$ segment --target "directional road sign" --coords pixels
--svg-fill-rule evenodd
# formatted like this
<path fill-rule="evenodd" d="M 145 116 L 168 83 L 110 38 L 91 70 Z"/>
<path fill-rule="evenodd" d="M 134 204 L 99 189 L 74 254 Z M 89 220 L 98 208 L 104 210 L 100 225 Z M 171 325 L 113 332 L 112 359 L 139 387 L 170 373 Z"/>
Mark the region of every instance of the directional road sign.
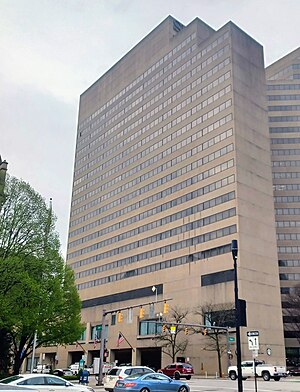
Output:
<path fill-rule="evenodd" d="M 248 331 L 247 334 L 248 337 L 257 336 L 259 336 L 259 331 Z"/>
<path fill-rule="evenodd" d="M 248 346 L 249 350 L 259 350 L 259 340 L 258 336 L 248 336 Z"/>

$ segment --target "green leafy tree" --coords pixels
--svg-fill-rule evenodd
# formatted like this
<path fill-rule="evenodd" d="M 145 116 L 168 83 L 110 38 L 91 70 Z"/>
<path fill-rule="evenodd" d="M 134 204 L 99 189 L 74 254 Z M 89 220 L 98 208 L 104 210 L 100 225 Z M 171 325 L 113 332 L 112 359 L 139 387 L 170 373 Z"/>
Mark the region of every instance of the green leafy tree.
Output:
<path fill-rule="evenodd" d="M 171 308 L 170 312 L 166 320 L 168 323 L 173 322 L 176 326 L 175 333 L 170 333 L 171 326 L 167 324 L 165 326 L 166 331 L 155 337 L 156 343 L 161 347 L 163 352 L 171 358 L 172 362 L 175 362 L 176 357 L 179 353 L 183 354 L 187 347 L 188 343 L 188 339 L 186 338 L 183 339 L 185 329 L 184 325 L 179 325 L 185 322 L 189 312 L 189 311 L 185 309 L 181 309 L 178 307 L 174 307 L 176 308 Z"/>
<path fill-rule="evenodd" d="M 83 329 L 80 322 L 81 303 L 75 284 L 73 271 L 66 265 L 59 253 L 59 242 L 54 223 L 55 219 L 52 208 L 48 208 L 42 197 L 31 188 L 29 184 L 8 176 L 6 187 L 6 199 L 0 215 L 0 328 L 7 332 L 1 337 L 11 340 L 10 350 L 13 358 L 13 366 L 14 374 L 18 373 L 24 359 L 32 353 L 34 336 L 36 331 L 38 337 L 37 346 L 56 344 L 69 344 L 78 339 Z"/>

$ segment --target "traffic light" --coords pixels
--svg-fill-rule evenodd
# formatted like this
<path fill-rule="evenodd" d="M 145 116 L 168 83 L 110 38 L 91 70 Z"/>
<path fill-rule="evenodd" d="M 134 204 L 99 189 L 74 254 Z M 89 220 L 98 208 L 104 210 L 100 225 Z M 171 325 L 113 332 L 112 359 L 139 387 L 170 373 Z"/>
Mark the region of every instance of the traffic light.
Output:
<path fill-rule="evenodd" d="M 204 328 L 202 332 L 202 335 L 205 336 L 207 335 L 207 328 Z"/>
<path fill-rule="evenodd" d="M 162 332 L 166 332 L 167 327 L 164 323 L 164 325 L 162 325 Z"/>
<path fill-rule="evenodd" d="M 185 327 L 184 331 L 185 335 L 188 335 L 189 333 L 189 331 L 187 327 Z"/>
<path fill-rule="evenodd" d="M 122 312 L 119 311 L 117 317 L 117 319 L 118 323 L 122 323 L 123 321 L 123 316 Z"/>
<path fill-rule="evenodd" d="M 169 306 L 165 300 L 163 308 L 163 314 L 167 314 L 168 312 Z"/>
<path fill-rule="evenodd" d="M 141 306 L 139 312 L 139 317 L 140 319 L 144 318 L 145 312 L 144 308 Z"/>

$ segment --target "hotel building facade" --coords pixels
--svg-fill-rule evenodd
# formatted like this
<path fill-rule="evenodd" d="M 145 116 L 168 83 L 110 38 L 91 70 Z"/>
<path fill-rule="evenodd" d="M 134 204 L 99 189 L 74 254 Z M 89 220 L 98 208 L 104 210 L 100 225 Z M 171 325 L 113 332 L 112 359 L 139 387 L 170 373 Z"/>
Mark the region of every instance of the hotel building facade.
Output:
<path fill-rule="evenodd" d="M 67 260 L 68 265 L 74 270 L 82 305 L 82 321 L 87 326 L 81 340 L 72 346 L 44 349 L 45 362 L 53 356 L 60 367 L 79 361 L 83 356 L 89 365 L 99 354 L 99 330 L 103 309 L 113 312 L 107 316 L 105 332 L 108 362 L 142 364 L 158 368 L 171 362 L 155 338 L 161 331 L 160 319 L 170 320 L 174 308 L 188 313 L 185 322 L 205 324 L 207 318 L 194 314 L 207 306 L 216 309 L 232 309 L 234 301 L 234 277 L 230 242 L 237 238 L 239 247 L 237 272 L 240 298 L 246 301 L 247 327 L 241 327 L 242 359 L 253 358 L 248 348 L 247 331 L 258 330 L 260 342 L 259 357 L 275 364 L 284 364 L 285 356 L 273 196 L 271 158 L 265 92 L 265 72 L 262 46 L 231 22 L 216 31 L 197 18 L 186 26 L 169 16 L 81 95 L 80 100 Z M 187 348 L 176 359 L 191 361 L 196 373 L 218 371 L 216 353 L 205 350 L 209 337 L 199 334 L 183 335 L 178 338 L 188 340 Z M 116 341 L 120 331 L 127 338 L 118 346 Z M 123 308 L 123 322 L 118 324 L 117 311 Z M 162 315 L 164 300 L 169 304 L 169 313 Z M 139 304 L 144 304 L 145 315 L 140 319 Z M 226 372 L 227 357 L 226 352 L 223 356 L 223 367 Z M 233 342 L 229 350 L 236 350 Z"/>

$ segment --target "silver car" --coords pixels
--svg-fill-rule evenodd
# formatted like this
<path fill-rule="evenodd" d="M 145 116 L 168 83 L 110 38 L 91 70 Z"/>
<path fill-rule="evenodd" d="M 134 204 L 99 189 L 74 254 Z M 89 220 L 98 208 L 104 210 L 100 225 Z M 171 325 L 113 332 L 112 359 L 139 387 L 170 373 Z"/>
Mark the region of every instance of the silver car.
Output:
<path fill-rule="evenodd" d="M 27 389 L 32 389 L 36 391 L 45 392 L 62 392 L 66 391 L 71 392 L 94 392 L 93 388 L 83 385 L 78 384 L 74 384 L 59 377 L 54 375 L 42 374 L 21 374 L 19 375 L 15 375 L 1 380 L 1 384 L 5 384 L 8 386 L 12 386 L 23 387 Z"/>

